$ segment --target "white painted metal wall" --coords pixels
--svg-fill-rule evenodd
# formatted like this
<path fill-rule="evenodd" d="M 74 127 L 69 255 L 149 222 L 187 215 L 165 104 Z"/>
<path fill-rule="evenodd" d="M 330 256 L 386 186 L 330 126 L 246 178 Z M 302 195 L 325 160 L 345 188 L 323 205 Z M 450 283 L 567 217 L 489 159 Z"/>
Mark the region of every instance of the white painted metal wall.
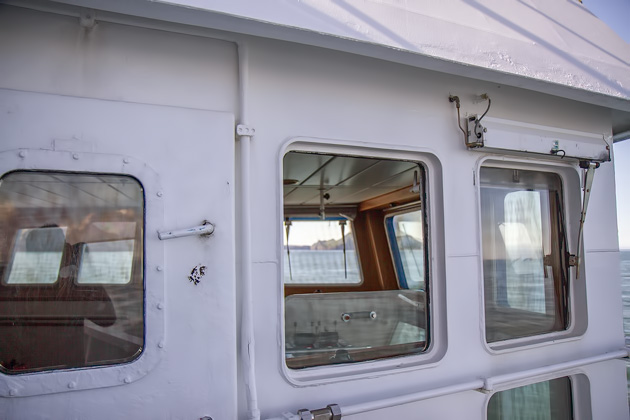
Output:
<path fill-rule="evenodd" d="M 460 95 L 463 113 L 482 113 L 486 103 L 473 103 L 474 96 L 487 92 L 494 102 L 488 116 L 603 135 L 612 134 L 608 109 L 511 87 L 433 72 L 334 51 L 259 38 L 241 38 L 249 50 L 249 123 L 257 130 L 251 144 L 252 262 L 258 398 L 263 418 L 302 408 L 319 408 L 335 402 L 344 407 L 614 352 L 624 348 L 614 201 L 613 163 L 605 163 L 597 171 L 584 235 L 587 303 L 588 330 L 582 335 L 496 354 L 487 349 L 484 340 L 478 188 L 473 179 L 483 158 L 508 159 L 527 165 L 548 164 L 539 159 L 494 156 L 465 150 L 449 94 Z M 0 418 L 198 418 L 207 414 L 215 420 L 246 417 L 243 383 L 236 372 L 240 285 L 237 280 L 240 244 L 236 243 L 236 257 L 230 253 L 241 222 L 233 182 L 239 164 L 232 115 L 238 120 L 238 62 L 236 44 L 205 37 L 103 22 L 87 31 L 76 18 L 0 5 L 0 137 L 0 152 L 18 149 L 53 149 L 53 139 L 70 139 L 68 151 L 85 141 L 93 154 L 128 155 L 151 166 L 164 188 L 164 229 L 192 226 L 204 218 L 217 217 L 217 234 L 204 245 L 188 238 L 165 244 L 164 277 L 166 348 L 157 367 L 131 383 L 109 388 L 63 392 L 31 397 L 0 397 Z M 428 162 L 433 244 L 433 282 L 441 292 L 436 313 L 446 352 L 440 360 L 409 367 L 390 366 L 391 361 L 327 368 L 328 380 L 298 379 L 283 366 L 282 336 L 281 165 L 283 153 L 297 140 L 316 148 L 386 157 L 400 157 Z M 588 376 L 592 418 L 628 418 L 624 362 L 612 360 L 551 373 Z M 488 395 L 473 390 L 349 417 L 358 419 L 415 418 L 420 411 L 429 418 L 484 418 Z M 182 277 L 185 269 L 203 261 L 216 268 L 205 284 L 196 288 Z M 563 162 L 565 172 L 573 174 L 566 201 L 579 204 L 579 172 Z M 147 291 L 156 272 L 147 265 Z M 574 227 L 580 209 L 571 208 L 571 223 Z M 8 379 L 0 374 L 0 385 L 7 387 Z M 153 243 L 147 228 L 147 252 Z M 98 383 L 99 368 L 90 375 Z M 36 375 L 56 378 L 57 372 Z M 50 104 L 50 115 L 41 104 Z"/>

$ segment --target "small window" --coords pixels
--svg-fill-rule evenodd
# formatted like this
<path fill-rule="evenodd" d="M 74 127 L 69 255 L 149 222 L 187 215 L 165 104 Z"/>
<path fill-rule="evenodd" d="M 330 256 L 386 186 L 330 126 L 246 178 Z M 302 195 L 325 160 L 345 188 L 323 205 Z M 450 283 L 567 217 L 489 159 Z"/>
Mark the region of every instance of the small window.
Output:
<path fill-rule="evenodd" d="M 487 420 L 527 420 L 531 419 L 542 420 L 573 420 L 573 411 L 571 381 L 567 376 L 549 381 L 541 382 L 496 393 L 491 398 L 488 405 Z"/>
<path fill-rule="evenodd" d="M 532 336 L 566 329 L 568 324 L 568 295 L 567 290 L 568 268 L 568 255 L 566 242 L 560 177 L 556 174 L 532 171 L 483 167 L 481 171 L 481 206 L 486 328 L 486 340 L 491 343 L 516 338 Z"/>
<path fill-rule="evenodd" d="M 399 283 L 401 288 L 423 290 L 425 286 L 424 251 L 424 232 L 422 214 L 421 209 L 386 217 L 386 225 Z"/>
<path fill-rule="evenodd" d="M 350 363 L 420 354 L 429 348 L 431 333 L 429 325 L 428 272 L 423 255 L 427 232 L 421 224 L 424 220 L 424 169 L 416 162 L 315 153 L 289 152 L 284 156 L 284 234 L 285 350 L 286 365 L 292 369 Z M 405 259 L 407 287 L 400 287 L 385 224 L 390 222 L 396 245 L 405 255 L 400 260 Z"/>
<path fill-rule="evenodd" d="M 0 246 L 0 333 L 3 343 L 0 347 L 0 371 L 11 374 L 122 363 L 135 359 L 141 352 L 144 342 L 144 303 L 143 252 L 144 200 L 142 186 L 129 176 L 18 171 L 6 174 L 0 180 L 0 221 L 6 240 Z"/>

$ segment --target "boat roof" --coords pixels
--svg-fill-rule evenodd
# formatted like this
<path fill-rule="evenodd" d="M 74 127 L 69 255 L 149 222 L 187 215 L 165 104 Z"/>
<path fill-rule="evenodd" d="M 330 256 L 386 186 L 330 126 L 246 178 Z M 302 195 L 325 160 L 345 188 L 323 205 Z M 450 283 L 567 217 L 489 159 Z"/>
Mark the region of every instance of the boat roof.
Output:
<path fill-rule="evenodd" d="M 57 0 L 61 2 L 104 10 L 323 47 L 363 55 L 431 70 L 533 90 L 613 109 L 613 132 L 630 131 L 630 46 L 578 0 L 329 0 L 269 0 L 263 1 L 241 0 Z"/>

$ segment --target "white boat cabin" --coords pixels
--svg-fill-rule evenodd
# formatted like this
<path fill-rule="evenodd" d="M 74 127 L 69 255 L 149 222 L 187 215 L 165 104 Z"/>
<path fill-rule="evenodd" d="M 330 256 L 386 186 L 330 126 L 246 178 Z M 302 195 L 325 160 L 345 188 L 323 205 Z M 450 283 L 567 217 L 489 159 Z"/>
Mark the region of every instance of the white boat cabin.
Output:
<path fill-rule="evenodd" d="M 363 1 L 198 1 L 7 0 L 0 3 L 0 418 L 5 419 L 418 419 L 625 419 L 629 417 L 615 202 L 613 141 L 630 137 L 630 48 L 578 1 L 448 0 L 437 2 Z"/>

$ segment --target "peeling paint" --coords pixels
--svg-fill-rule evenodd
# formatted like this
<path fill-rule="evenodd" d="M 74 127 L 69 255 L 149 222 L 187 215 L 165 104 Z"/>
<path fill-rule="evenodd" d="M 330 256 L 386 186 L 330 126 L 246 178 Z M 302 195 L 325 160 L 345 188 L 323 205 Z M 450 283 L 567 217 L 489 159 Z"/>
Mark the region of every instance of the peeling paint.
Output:
<path fill-rule="evenodd" d="M 203 276 L 205 276 L 207 267 L 204 265 L 199 264 L 192 269 L 190 274 L 188 277 L 189 281 L 197 285 L 199 284 Z"/>

